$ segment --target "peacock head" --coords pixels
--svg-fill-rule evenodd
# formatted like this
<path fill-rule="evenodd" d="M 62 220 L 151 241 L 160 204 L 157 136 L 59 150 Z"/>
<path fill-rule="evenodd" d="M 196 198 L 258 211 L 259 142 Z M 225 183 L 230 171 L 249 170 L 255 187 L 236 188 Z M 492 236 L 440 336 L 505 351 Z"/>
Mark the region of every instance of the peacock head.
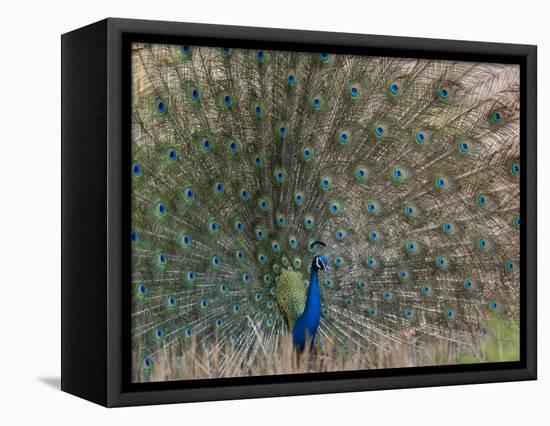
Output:
<path fill-rule="evenodd" d="M 314 256 L 312 263 L 312 268 L 319 270 L 325 271 L 326 273 L 330 273 L 330 265 L 328 259 L 325 254 L 319 253 Z M 318 245 L 326 246 L 326 244 L 321 241 L 315 241 L 312 245 L 314 248 L 317 244 Z"/>

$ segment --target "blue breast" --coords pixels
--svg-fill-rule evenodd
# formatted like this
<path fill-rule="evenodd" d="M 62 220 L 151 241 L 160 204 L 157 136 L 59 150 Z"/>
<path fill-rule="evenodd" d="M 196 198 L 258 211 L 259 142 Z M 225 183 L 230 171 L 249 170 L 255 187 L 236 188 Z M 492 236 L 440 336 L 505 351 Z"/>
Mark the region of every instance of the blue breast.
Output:
<path fill-rule="evenodd" d="M 293 331 L 293 342 L 300 350 L 304 349 L 307 339 L 310 338 L 312 344 L 315 337 L 320 320 L 321 309 L 320 292 L 318 281 L 317 269 L 312 267 L 305 308 L 303 313 L 296 321 Z"/>

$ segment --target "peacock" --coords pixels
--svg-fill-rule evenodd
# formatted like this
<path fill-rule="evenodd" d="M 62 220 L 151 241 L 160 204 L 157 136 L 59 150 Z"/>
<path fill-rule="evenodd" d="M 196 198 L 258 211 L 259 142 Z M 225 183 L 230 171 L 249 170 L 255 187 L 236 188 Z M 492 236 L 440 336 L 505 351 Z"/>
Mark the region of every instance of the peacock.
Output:
<path fill-rule="evenodd" d="M 238 366 L 236 375 L 249 375 L 259 359 L 277 359 L 287 338 L 292 340 L 293 353 L 310 352 L 367 358 L 364 368 L 389 367 L 411 366 L 395 355 L 401 350 L 414 355 L 414 365 L 457 363 L 465 350 L 477 362 L 486 361 L 476 342 L 490 334 L 496 320 L 517 326 L 519 319 L 520 198 L 519 193 L 519 69 L 516 65 L 314 52 L 263 50 L 223 47 L 134 43 L 132 47 L 131 133 L 132 217 L 131 333 L 134 381 L 157 379 L 178 379 L 186 367 L 181 360 L 200 352 L 208 365 L 208 377 L 225 377 L 229 365 Z M 441 358 L 444 347 L 451 355 Z"/>

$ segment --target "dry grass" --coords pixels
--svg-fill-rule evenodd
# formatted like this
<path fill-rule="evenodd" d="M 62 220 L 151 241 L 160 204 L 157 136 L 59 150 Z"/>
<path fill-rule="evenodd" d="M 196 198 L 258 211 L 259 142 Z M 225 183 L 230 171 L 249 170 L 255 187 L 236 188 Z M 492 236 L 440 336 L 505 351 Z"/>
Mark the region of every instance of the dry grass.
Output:
<path fill-rule="evenodd" d="M 259 345 L 249 349 L 247 356 L 229 344 L 207 346 L 198 344 L 194 339 L 179 342 L 175 345 L 167 345 L 158 352 L 153 360 L 153 366 L 149 369 L 143 369 L 143 359 L 134 358 L 133 381 L 140 382 L 251 376 L 374 369 L 506 361 L 519 360 L 519 331 L 517 327 L 497 318 L 491 322 L 488 334 L 474 338 L 470 343 L 461 343 L 447 339 L 418 337 L 414 333 L 401 336 L 402 343 L 381 340 L 363 348 L 357 347 L 350 343 L 344 347 L 330 344 L 317 344 L 311 353 L 308 349 L 301 354 L 294 350 L 290 336 L 279 336 L 271 349 L 266 350 Z"/>

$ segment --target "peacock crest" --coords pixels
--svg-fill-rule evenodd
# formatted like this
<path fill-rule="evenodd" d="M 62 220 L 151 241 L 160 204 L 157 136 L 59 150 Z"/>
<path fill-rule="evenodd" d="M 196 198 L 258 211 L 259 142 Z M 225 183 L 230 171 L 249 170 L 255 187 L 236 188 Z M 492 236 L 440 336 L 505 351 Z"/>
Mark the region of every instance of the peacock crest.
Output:
<path fill-rule="evenodd" d="M 319 352 L 331 346 L 337 354 L 355 352 L 365 368 L 458 363 L 461 359 L 488 360 L 475 349 L 480 336 L 490 336 L 497 320 L 516 328 L 519 321 L 519 67 L 513 65 L 349 55 L 136 43 L 132 45 L 132 351 L 135 363 L 133 375 L 135 381 L 256 374 L 267 361 L 278 359 L 283 342 L 308 315 L 316 330 L 315 346 Z M 328 274 L 315 264 L 319 239 L 327 243 L 322 252 L 333 273 Z M 448 356 L 420 358 L 420 353 L 444 353 Z M 510 344 L 519 348 L 517 335 Z"/>

